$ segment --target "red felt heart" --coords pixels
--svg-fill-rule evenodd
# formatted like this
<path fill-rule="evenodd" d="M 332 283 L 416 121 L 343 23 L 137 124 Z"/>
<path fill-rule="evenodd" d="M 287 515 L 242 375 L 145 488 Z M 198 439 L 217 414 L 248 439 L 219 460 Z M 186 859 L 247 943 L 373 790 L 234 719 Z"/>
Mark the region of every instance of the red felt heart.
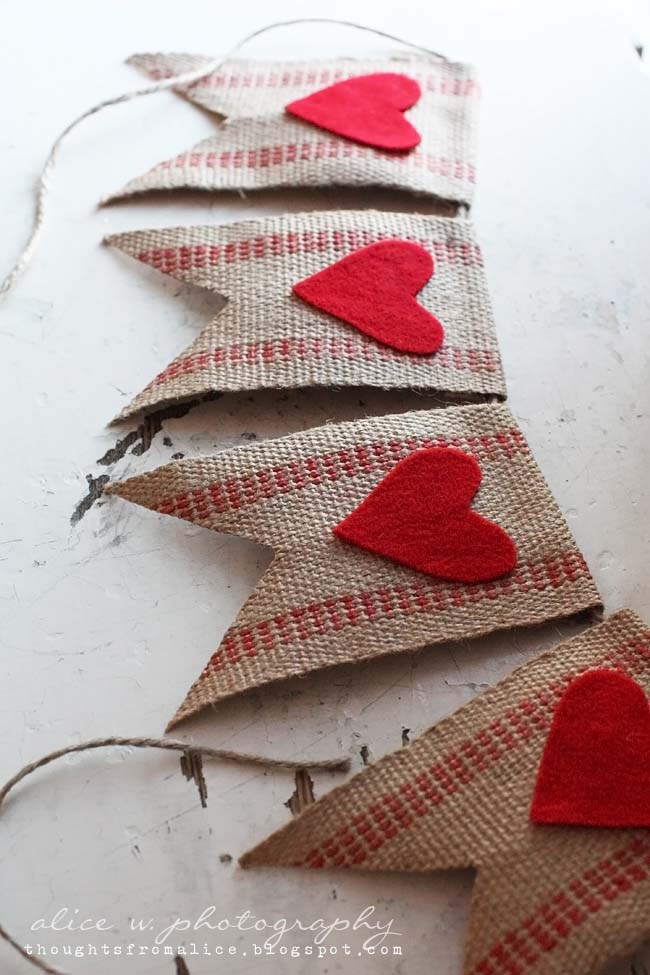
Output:
<path fill-rule="evenodd" d="M 411 149 L 420 143 L 420 135 L 402 113 L 413 106 L 421 97 L 421 89 L 418 83 L 405 75 L 397 73 L 374 73 L 341 81 L 288 104 L 286 111 L 321 128 L 352 140 L 378 148 L 401 151 Z"/>
<path fill-rule="evenodd" d="M 536 823 L 612 827 L 650 827 L 650 711 L 644 691 L 636 682 L 618 671 L 600 669 L 585 673 L 573 680 L 557 706 L 540 765 L 529 818 Z"/>
<path fill-rule="evenodd" d="M 332 530 L 338 537 L 410 568 L 444 579 L 468 583 L 495 579 L 512 570 L 518 560 L 513 541 L 502 528 L 468 508 L 482 480 L 481 470 L 474 458 L 455 448 L 438 447 L 418 450 L 398 463 L 356 509 Z"/>
<path fill-rule="evenodd" d="M 434 316 L 420 305 L 415 296 L 433 275 L 434 263 L 430 253 L 420 245 L 400 240 L 388 240 L 375 243 L 360 249 L 293 286 L 293 292 L 310 304 L 352 325 L 381 343 L 403 352 L 429 354 L 436 352 L 444 340 L 443 326 Z"/>

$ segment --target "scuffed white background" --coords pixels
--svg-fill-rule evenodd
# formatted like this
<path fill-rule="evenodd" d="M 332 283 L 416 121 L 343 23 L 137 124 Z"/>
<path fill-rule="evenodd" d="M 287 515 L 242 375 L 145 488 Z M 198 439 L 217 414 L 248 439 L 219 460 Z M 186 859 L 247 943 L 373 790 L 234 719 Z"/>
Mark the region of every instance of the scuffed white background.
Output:
<path fill-rule="evenodd" d="M 2 2 L 2 91 L 0 268 L 8 267 L 27 232 L 33 181 L 55 134 L 76 114 L 98 100 L 141 84 L 141 77 L 121 62 L 132 52 L 158 49 L 220 54 L 245 33 L 272 19 L 318 14 L 367 22 L 479 65 L 483 84 L 478 192 L 474 215 L 485 255 L 513 408 L 592 568 L 610 611 L 628 604 L 650 619 L 647 573 L 650 528 L 649 459 L 650 80 L 632 46 L 649 33 L 647 5 L 607 3 L 427 2 L 206 2 L 75 0 Z M 195 336 L 215 307 L 217 298 L 180 285 L 99 246 L 103 234 L 123 229 L 231 219 L 339 203 L 336 193 L 266 193 L 246 198 L 184 195 L 97 210 L 98 198 L 213 131 L 211 117 L 172 94 L 162 94 L 104 112 L 75 132 L 65 146 L 52 186 L 48 224 L 35 263 L 0 310 L 2 419 L 0 501 L 0 779 L 52 747 L 103 734 L 159 734 L 268 563 L 269 553 L 239 539 L 223 537 L 120 503 L 96 504 L 75 527 L 69 521 L 92 476 L 121 477 L 152 468 L 179 452 L 189 456 L 338 419 L 428 405 L 424 398 L 394 393 L 270 393 L 225 399 L 168 422 L 147 451 L 104 467 L 96 461 L 132 428 L 106 430 L 106 422 Z M 118 925 L 109 943 L 129 943 L 129 917 L 195 917 L 210 904 L 229 918 L 245 909 L 263 917 L 351 918 L 370 903 L 402 933 L 403 960 L 369 958 L 190 960 L 191 975 L 332 972 L 459 975 L 471 884 L 470 874 L 423 877 L 237 870 L 236 856 L 287 819 L 293 776 L 236 766 L 208 765 L 209 806 L 204 812 L 172 755 L 98 753 L 43 771 L 19 789 L 0 817 L 0 920 L 26 942 L 31 922 L 64 906 Z M 567 624 L 335 670 L 238 699 L 182 729 L 197 741 L 296 757 L 350 752 L 357 769 L 363 744 L 374 758 L 399 746 L 404 727 L 414 736 L 539 649 L 576 630 Z M 363 52 L 383 44 L 343 29 L 317 27 L 277 32 L 249 47 L 250 55 L 273 56 Z M 64 961 L 71 973 L 174 975 L 170 959 Z M 6 975 L 24 974 L 27 965 L 0 944 L 0 970 Z M 643 955 L 612 968 L 611 975 L 643 971 Z M 379 203 L 409 210 L 415 202 L 397 194 Z M 319 795 L 341 778 L 315 775 Z M 357 206 L 378 204 L 373 194 L 358 194 Z"/>

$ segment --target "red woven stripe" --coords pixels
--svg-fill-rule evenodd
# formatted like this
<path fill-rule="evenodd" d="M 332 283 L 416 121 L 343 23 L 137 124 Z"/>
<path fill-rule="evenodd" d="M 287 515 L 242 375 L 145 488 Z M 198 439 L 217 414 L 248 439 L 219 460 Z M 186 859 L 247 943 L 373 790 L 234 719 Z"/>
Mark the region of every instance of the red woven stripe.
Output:
<path fill-rule="evenodd" d="M 350 593 L 287 609 L 273 618 L 246 626 L 234 626 L 229 629 L 221 646 L 209 660 L 204 673 L 220 670 L 237 663 L 242 659 L 310 640 L 317 636 L 376 621 L 381 618 L 404 617 L 422 613 L 443 612 L 489 600 L 499 600 L 524 592 L 556 589 L 575 580 L 588 570 L 583 558 L 579 552 L 572 550 L 557 559 L 536 563 L 524 563 L 508 576 L 494 582 L 466 585 L 429 581 L 410 586 L 388 586 L 379 590 Z"/>
<path fill-rule="evenodd" d="M 144 250 L 136 254 L 139 260 L 153 266 L 164 273 L 172 274 L 176 272 L 255 259 L 265 259 L 290 255 L 327 252 L 348 253 L 375 242 L 391 238 L 390 234 L 351 229 L 347 231 L 336 230 L 306 231 L 294 233 L 262 235 L 225 244 L 202 245 L 198 244 Z M 415 239 L 407 236 L 407 239 L 422 246 L 432 254 L 436 262 L 458 264 L 468 267 L 483 267 L 483 258 L 479 246 L 458 240 L 447 240 Z"/>
<path fill-rule="evenodd" d="M 632 676 L 647 668 L 650 657 L 650 645 L 637 641 L 604 653 L 602 659 L 562 675 L 545 689 L 523 698 L 506 709 L 503 715 L 484 726 L 454 750 L 443 754 L 427 769 L 412 778 L 406 776 L 399 789 L 382 796 L 368 805 L 367 809 L 309 853 L 303 865 L 314 867 L 331 866 L 356 866 L 404 829 L 408 829 L 451 795 L 459 793 L 482 774 L 490 770 L 512 750 L 524 745 L 531 739 L 547 733 L 557 704 L 571 681 L 584 670 L 601 666 L 618 669 Z M 506 967 L 478 967 L 476 975 L 512 975 Z M 503 944 L 494 949 L 503 958 Z"/>
<path fill-rule="evenodd" d="M 300 70 L 277 73 L 252 72 L 240 75 L 215 73 L 200 80 L 197 86 L 215 89 L 307 87 L 317 89 L 346 79 L 358 76 L 358 72 L 325 69 L 320 71 L 310 70 Z M 418 81 L 427 92 L 447 95 L 466 96 L 475 94 L 478 89 L 477 82 L 472 79 L 462 79 L 440 75 L 423 75 L 408 69 L 408 76 Z"/>
<path fill-rule="evenodd" d="M 407 154 L 391 153 L 350 142 L 332 140 L 268 145 L 249 149 L 206 151 L 192 150 L 157 165 L 155 171 L 181 168 L 211 168 L 258 169 L 301 162 L 310 162 L 325 159 L 380 158 L 395 165 L 412 169 L 422 169 L 439 176 L 467 183 L 475 183 L 475 168 L 472 163 L 432 155 L 417 149 Z"/>
<path fill-rule="evenodd" d="M 309 338 L 288 338 L 280 340 L 253 342 L 243 344 L 237 343 L 190 355 L 174 362 L 155 378 L 147 388 L 151 389 L 175 380 L 195 373 L 236 364 L 263 365 L 308 359 L 385 360 L 415 359 L 419 361 L 425 357 L 408 355 L 371 341 L 363 337 L 313 336 Z M 477 374 L 494 374 L 500 372 L 500 364 L 496 353 L 490 350 L 454 348 L 446 346 L 428 358 L 440 367 L 457 371 L 467 371 Z"/>
<path fill-rule="evenodd" d="M 632 892 L 635 886 L 650 878 L 650 837 L 634 838 L 611 856 L 600 860 L 586 870 L 565 889 L 557 892 L 545 902 L 517 928 L 509 931 L 473 970 L 471 975 L 520 975 L 535 966 L 541 955 L 551 952 L 570 937 L 588 918 L 622 895 Z"/>
<path fill-rule="evenodd" d="M 233 90 L 237 89 L 264 88 L 313 87 L 317 89 L 339 81 L 358 76 L 358 72 L 325 69 L 319 70 L 299 69 L 282 73 L 274 72 L 249 72 L 241 74 L 231 73 L 226 74 L 217 72 L 208 75 L 189 87 L 189 90 L 196 87 Z M 461 79 L 444 75 L 424 74 L 414 71 L 407 69 L 408 76 L 418 81 L 427 92 L 458 96 L 469 96 L 478 92 L 478 84 L 473 78 Z M 154 80 L 161 80 L 173 77 L 179 73 L 168 68 L 152 68 L 148 73 Z"/>
<path fill-rule="evenodd" d="M 385 442 L 376 441 L 296 460 L 292 463 L 257 470 L 243 476 L 209 483 L 196 491 L 164 499 L 156 508 L 160 512 L 193 521 L 204 521 L 213 516 L 307 487 L 373 472 L 386 473 L 401 459 L 417 449 L 436 446 L 451 446 L 469 450 L 479 460 L 509 460 L 516 456 L 529 454 L 528 445 L 518 428 L 507 428 L 477 437 L 454 438 L 450 439 L 421 437 Z"/>

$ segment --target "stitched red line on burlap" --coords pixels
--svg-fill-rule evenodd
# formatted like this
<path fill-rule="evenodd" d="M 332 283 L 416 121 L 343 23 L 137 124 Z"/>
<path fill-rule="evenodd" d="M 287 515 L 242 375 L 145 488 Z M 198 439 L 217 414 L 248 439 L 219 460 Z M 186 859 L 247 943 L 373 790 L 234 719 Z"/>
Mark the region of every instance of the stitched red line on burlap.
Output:
<path fill-rule="evenodd" d="M 636 885 L 650 878 L 650 838 L 639 838 L 634 839 L 609 857 L 603 858 L 587 869 L 563 890 L 559 891 L 539 906 L 519 927 L 508 932 L 474 968 L 471 975 L 520 975 L 534 966 L 542 955 L 553 951 L 590 917 L 622 895 L 631 892 Z"/>
<path fill-rule="evenodd" d="M 363 360 L 367 362 L 405 360 L 419 363 L 424 357 L 443 369 L 480 374 L 495 374 L 501 372 L 500 361 L 497 351 L 478 349 L 463 349 L 445 346 L 429 357 L 405 354 L 361 337 L 312 336 L 308 338 L 299 337 L 246 343 L 242 345 L 238 343 L 192 354 L 177 360 L 160 373 L 148 386 L 148 390 L 196 373 L 242 364 L 263 366 L 305 360 L 341 359 L 348 361 Z"/>
<path fill-rule="evenodd" d="M 194 244 L 143 250 L 136 255 L 139 260 L 153 266 L 164 273 L 172 273 L 254 259 L 263 259 L 298 254 L 322 253 L 328 251 L 348 253 L 375 242 L 395 237 L 389 233 L 364 230 L 306 230 L 298 232 L 274 233 L 222 244 Z M 483 257 L 479 245 L 459 240 L 440 240 L 421 238 L 406 235 L 403 239 L 416 243 L 428 250 L 437 262 L 460 264 L 469 267 L 483 267 Z"/>
<path fill-rule="evenodd" d="M 319 70 L 305 69 L 298 69 L 293 71 L 277 72 L 249 72 L 241 74 L 215 72 L 200 79 L 187 88 L 204 87 L 218 89 L 307 87 L 319 88 L 343 80 L 359 76 L 358 72 L 324 69 Z M 468 96 L 479 92 L 478 82 L 471 78 L 457 78 L 444 75 L 423 74 L 412 70 L 410 66 L 405 66 L 408 76 L 418 81 L 427 92 L 459 96 Z M 180 72 L 167 68 L 148 68 L 148 73 L 154 80 L 161 80 L 173 77 Z"/>
<path fill-rule="evenodd" d="M 517 456 L 529 454 L 529 448 L 521 432 L 515 426 L 477 436 L 451 438 L 411 437 L 403 440 L 373 441 L 347 448 L 334 448 L 329 452 L 258 470 L 222 481 L 215 480 L 192 492 L 166 498 L 155 507 L 160 512 L 193 521 L 203 521 L 214 515 L 236 510 L 261 501 L 308 487 L 374 472 L 388 473 L 399 460 L 420 448 L 449 446 L 468 450 L 480 461 L 510 460 Z"/>
<path fill-rule="evenodd" d="M 407 829 L 453 794 L 460 792 L 483 773 L 490 770 L 512 750 L 522 746 L 532 738 L 548 732 L 556 706 L 571 681 L 582 671 L 601 666 L 620 670 L 632 676 L 647 668 L 650 657 L 650 646 L 642 641 L 632 641 L 622 646 L 606 651 L 600 660 L 593 661 L 560 676 L 545 689 L 536 691 L 507 708 L 502 716 L 494 719 L 460 744 L 455 750 L 443 754 L 427 768 L 413 778 L 406 777 L 398 789 L 377 798 L 366 809 L 309 853 L 304 862 L 306 866 L 354 866 L 363 863 L 371 852 L 377 850 L 401 830 Z M 512 975 L 508 969 L 494 969 L 496 975 Z M 483 975 L 492 975 L 492 969 L 476 969 Z M 498 946 L 502 957 L 504 946 Z"/>
<path fill-rule="evenodd" d="M 300 70 L 292 72 L 274 73 L 251 72 L 239 75 L 217 73 L 209 75 L 197 82 L 197 86 L 218 89 L 250 88 L 257 87 L 276 88 L 310 86 L 318 88 L 358 76 L 358 72 L 353 72 L 338 70 L 323 70 L 319 71 Z M 473 79 L 448 78 L 443 75 L 422 75 L 407 68 L 408 76 L 419 82 L 426 92 L 467 97 L 478 92 L 478 83 Z"/>
<path fill-rule="evenodd" d="M 331 633 L 375 621 L 379 618 L 405 617 L 436 612 L 444 612 L 489 600 L 498 600 L 534 590 L 541 592 L 574 582 L 588 570 L 581 554 L 574 549 L 557 559 L 534 563 L 524 563 L 505 578 L 488 583 L 462 585 L 439 582 L 423 582 L 410 586 L 386 586 L 379 590 L 355 592 L 327 598 L 317 603 L 285 609 L 273 618 L 243 626 L 234 625 L 227 632 L 220 648 L 213 654 L 204 670 L 204 674 L 232 666 L 243 659 L 310 640 L 326 632 Z M 316 618 L 320 625 L 313 625 Z"/>
<path fill-rule="evenodd" d="M 326 160 L 376 158 L 399 167 L 410 169 L 424 169 L 428 172 L 445 178 L 474 184 L 476 176 L 474 164 L 468 162 L 434 156 L 417 149 L 407 154 L 396 154 L 349 142 L 330 140 L 321 140 L 316 142 L 277 144 L 258 147 L 250 149 L 192 150 L 180 154 L 155 166 L 154 171 L 200 167 L 208 169 L 262 169 L 280 165 Z"/>

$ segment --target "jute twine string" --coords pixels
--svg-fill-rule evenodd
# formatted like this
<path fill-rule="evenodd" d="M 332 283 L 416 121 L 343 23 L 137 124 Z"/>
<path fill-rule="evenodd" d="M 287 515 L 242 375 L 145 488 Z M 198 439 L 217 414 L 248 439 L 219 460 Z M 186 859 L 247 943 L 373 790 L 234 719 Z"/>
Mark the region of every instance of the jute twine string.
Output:
<path fill-rule="evenodd" d="M 186 755 L 261 765 L 266 767 L 288 769 L 301 769 L 306 768 L 330 771 L 349 771 L 350 762 L 348 758 L 323 759 L 305 762 L 291 759 L 280 759 L 193 744 L 176 740 L 144 737 L 111 737 L 95 739 L 55 750 L 28 764 L 4 784 L 0 791 L 0 807 L 10 792 L 23 780 L 34 772 L 67 755 L 108 747 L 127 747 L 141 749 L 158 749 L 179 752 Z M 13 938 L 0 923 L 0 937 L 17 951 L 27 961 L 37 968 L 49 975 L 65 975 L 62 971 L 48 965 L 36 956 L 28 954 L 20 943 Z"/>
<path fill-rule="evenodd" d="M 224 66 L 245 44 L 266 33 L 279 28 L 309 24 L 329 24 L 353 28 L 384 38 L 446 61 L 444 56 L 428 48 L 379 29 L 350 21 L 333 18 L 313 17 L 273 22 L 251 32 L 230 49 L 225 56 L 196 70 L 162 80 L 151 85 L 100 101 L 70 122 L 57 137 L 52 145 L 35 188 L 35 209 L 30 236 L 20 255 L 0 286 L 0 298 L 8 293 L 32 260 L 43 230 L 46 214 L 46 205 L 50 183 L 59 150 L 67 135 L 83 121 L 106 108 L 134 100 L 140 97 L 194 83 Z"/>

